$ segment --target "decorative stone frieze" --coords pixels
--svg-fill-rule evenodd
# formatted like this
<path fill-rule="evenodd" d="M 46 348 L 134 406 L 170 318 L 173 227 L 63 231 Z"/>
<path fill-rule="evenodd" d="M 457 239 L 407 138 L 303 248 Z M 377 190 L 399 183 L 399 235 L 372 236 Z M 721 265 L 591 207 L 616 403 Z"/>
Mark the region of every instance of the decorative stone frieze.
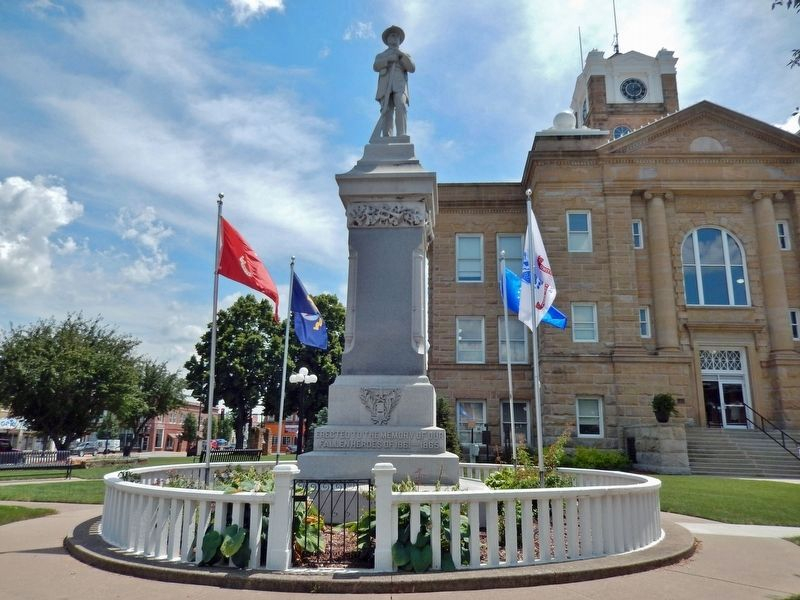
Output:
<path fill-rule="evenodd" d="M 359 203 L 351 203 L 347 208 L 347 221 L 348 227 L 419 227 L 426 225 L 426 213 L 424 204 L 420 203 Z"/>

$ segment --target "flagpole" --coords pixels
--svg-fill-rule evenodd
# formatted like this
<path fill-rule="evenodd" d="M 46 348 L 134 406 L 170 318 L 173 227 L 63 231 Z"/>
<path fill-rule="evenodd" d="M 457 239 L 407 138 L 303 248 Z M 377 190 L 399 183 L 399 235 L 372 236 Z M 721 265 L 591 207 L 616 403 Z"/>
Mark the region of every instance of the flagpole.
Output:
<path fill-rule="evenodd" d="M 535 403 L 535 410 L 537 437 L 537 444 L 538 466 L 540 478 L 540 486 L 543 487 L 545 483 L 545 473 L 543 447 L 543 437 L 542 416 L 540 392 L 539 360 L 538 349 L 538 321 L 535 304 L 535 295 L 533 287 L 534 273 L 534 262 L 535 258 L 533 250 L 534 244 L 533 229 L 531 219 L 532 211 L 531 190 L 527 189 L 525 193 L 527 198 L 527 236 L 528 243 L 526 248 L 531 275 L 530 312 L 532 320 L 533 372 L 533 391 Z"/>
<path fill-rule="evenodd" d="M 215 364 L 217 333 L 218 284 L 219 280 L 219 273 L 220 251 L 221 246 L 220 239 L 220 230 L 221 216 L 224 194 L 219 192 L 217 201 L 218 207 L 216 241 L 214 272 L 213 295 L 212 322 L 210 349 L 209 378 L 208 395 L 208 415 L 206 427 L 206 440 L 205 457 L 206 461 L 205 472 L 205 482 L 207 488 L 210 481 L 210 458 L 212 427 L 212 417 L 215 383 Z"/>
<path fill-rule="evenodd" d="M 276 465 L 278 464 L 281 451 L 281 445 L 283 430 L 283 418 L 285 395 L 286 377 L 287 369 L 291 314 L 293 285 L 294 283 L 294 269 L 295 257 L 293 255 L 290 262 L 290 272 L 288 298 L 288 306 L 285 330 L 285 339 L 283 360 L 281 386 L 279 416 L 279 420 L 278 437 L 276 455 Z"/>
<path fill-rule="evenodd" d="M 508 295 L 506 273 L 506 267 L 505 250 L 501 251 L 501 272 L 503 291 L 504 324 L 505 334 L 506 357 L 510 415 L 512 457 L 515 467 L 517 462 L 515 427 L 512 378 L 511 359 L 508 319 Z"/>

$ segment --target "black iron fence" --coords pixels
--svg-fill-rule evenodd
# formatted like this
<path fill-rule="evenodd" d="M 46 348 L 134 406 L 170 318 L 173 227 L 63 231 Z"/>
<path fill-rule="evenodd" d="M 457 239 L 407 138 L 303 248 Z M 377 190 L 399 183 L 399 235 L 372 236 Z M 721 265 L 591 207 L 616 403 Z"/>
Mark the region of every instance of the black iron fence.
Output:
<path fill-rule="evenodd" d="M 350 480 L 295 480 L 293 503 L 294 512 L 292 526 L 293 552 L 293 565 L 298 566 L 372 568 L 374 564 L 375 526 L 374 496 L 371 479 L 354 479 Z"/>

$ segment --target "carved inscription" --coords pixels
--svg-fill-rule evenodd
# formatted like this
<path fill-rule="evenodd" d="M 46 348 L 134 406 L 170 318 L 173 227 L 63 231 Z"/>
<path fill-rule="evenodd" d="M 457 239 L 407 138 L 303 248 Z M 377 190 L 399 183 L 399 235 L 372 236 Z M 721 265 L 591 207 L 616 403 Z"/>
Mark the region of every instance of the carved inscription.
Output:
<path fill-rule="evenodd" d="M 420 205 L 398 204 L 378 204 L 356 203 L 350 205 L 347 210 L 348 227 L 410 227 L 421 226 L 425 224 L 425 215 L 424 206 Z"/>
<path fill-rule="evenodd" d="M 445 451 L 445 436 L 444 431 L 392 431 L 380 430 L 376 431 L 350 430 L 319 430 L 315 433 L 314 450 L 357 450 L 412 451 L 426 453 L 437 453 Z"/>
<path fill-rule="evenodd" d="M 362 388 L 360 392 L 360 401 L 370 413 L 372 423 L 376 425 L 387 425 L 392 412 L 401 399 L 401 389 Z"/>

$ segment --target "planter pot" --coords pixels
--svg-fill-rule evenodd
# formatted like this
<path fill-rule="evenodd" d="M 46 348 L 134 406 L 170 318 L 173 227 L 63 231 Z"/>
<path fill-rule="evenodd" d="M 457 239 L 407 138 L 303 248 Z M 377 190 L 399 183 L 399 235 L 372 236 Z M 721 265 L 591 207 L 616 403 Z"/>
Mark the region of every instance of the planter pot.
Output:
<path fill-rule="evenodd" d="M 656 417 L 657 422 L 661 423 L 665 423 L 669 422 L 670 416 L 670 412 L 668 411 L 659 411 L 661 412 L 656 412 L 654 413 Z"/>

